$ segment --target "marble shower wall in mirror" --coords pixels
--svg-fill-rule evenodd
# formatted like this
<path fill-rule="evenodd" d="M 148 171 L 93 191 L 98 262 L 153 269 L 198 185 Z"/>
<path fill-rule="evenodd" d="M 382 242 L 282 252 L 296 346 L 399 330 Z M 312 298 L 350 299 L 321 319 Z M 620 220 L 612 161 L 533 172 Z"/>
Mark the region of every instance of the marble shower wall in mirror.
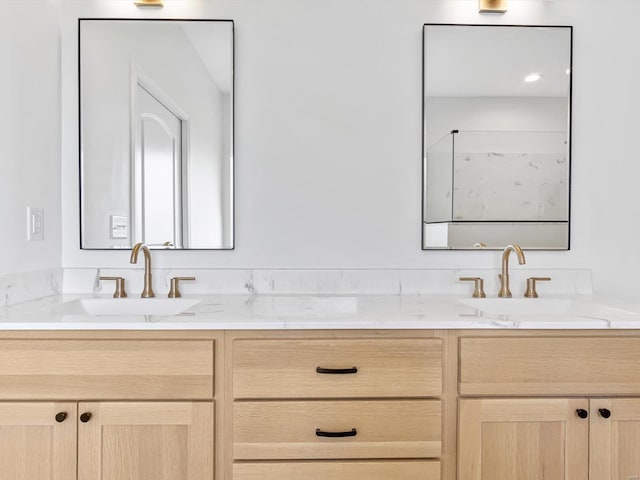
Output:
<path fill-rule="evenodd" d="M 572 27 L 505 26 L 428 24 L 424 26 L 424 48 L 423 243 L 423 249 L 499 249 L 510 243 L 518 243 L 529 249 L 569 249 L 571 59 Z"/>
<path fill-rule="evenodd" d="M 233 22 L 224 20 L 173 20 L 79 19 L 79 36 L 81 217 L 81 247 L 85 249 L 126 249 L 138 242 L 178 249 L 230 249 L 234 247 L 233 161 Z"/>

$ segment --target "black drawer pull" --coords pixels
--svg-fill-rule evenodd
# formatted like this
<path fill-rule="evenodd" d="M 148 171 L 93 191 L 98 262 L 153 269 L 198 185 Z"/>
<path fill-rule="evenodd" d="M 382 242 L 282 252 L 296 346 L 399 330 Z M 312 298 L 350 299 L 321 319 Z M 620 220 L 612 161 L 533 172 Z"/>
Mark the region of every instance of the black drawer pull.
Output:
<path fill-rule="evenodd" d="M 85 412 L 80 415 L 80 421 L 84 423 L 85 423 L 89 422 L 92 417 L 92 414 L 89 412 Z"/>
<path fill-rule="evenodd" d="M 316 429 L 316 436 L 321 437 L 339 438 L 340 437 L 353 437 L 357 435 L 357 431 L 356 428 L 352 428 L 350 431 L 342 432 L 329 432 L 323 431 L 320 429 Z"/>
<path fill-rule="evenodd" d="M 580 419 L 581 418 L 584 419 L 588 417 L 588 411 L 584 409 L 578 409 L 577 408 L 576 413 Z"/>
<path fill-rule="evenodd" d="M 316 372 L 320 374 L 354 374 L 358 372 L 358 371 L 357 367 L 346 368 L 342 369 L 335 369 L 329 368 L 317 367 Z"/>
<path fill-rule="evenodd" d="M 59 423 L 60 423 L 64 422 L 67 417 L 67 412 L 60 412 L 55 415 L 55 420 Z"/>

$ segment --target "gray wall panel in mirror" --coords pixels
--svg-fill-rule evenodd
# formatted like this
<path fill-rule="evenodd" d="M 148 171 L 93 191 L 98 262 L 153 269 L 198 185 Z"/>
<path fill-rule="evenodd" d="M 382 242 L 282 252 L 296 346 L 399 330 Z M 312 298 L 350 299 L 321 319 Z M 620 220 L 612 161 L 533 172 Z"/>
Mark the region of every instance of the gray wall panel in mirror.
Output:
<path fill-rule="evenodd" d="M 515 242 L 528 249 L 565 250 L 569 248 L 572 56 L 572 26 L 532 26 L 425 24 L 423 31 L 423 165 L 422 249 L 500 249 Z M 526 78 L 537 73 L 538 78 Z"/>
<path fill-rule="evenodd" d="M 233 20 L 79 19 L 79 53 L 81 249 L 126 249 L 138 242 L 160 247 L 164 244 L 177 249 L 234 249 L 234 166 L 233 162 L 234 48 Z"/>

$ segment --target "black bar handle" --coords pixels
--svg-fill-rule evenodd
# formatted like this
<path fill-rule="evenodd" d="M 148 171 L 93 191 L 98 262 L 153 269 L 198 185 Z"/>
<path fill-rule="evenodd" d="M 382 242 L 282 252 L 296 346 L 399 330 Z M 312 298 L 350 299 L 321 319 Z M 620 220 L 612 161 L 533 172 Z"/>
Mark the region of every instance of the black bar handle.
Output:
<path fill-rule="evenodd" d="M 355 367 L 341 369 L 337 369 L 318 367 L 316 368 L 316 372 L 320 374 L 354 374 L 358 372 L 358 371 L 357 367 L 353 366 Z"/>
<path fill-rule="evenodd" d="M 320 429 L 316 429 L 316 436 L 321 437 L 339 438 L 340 437 L 353 437 L 357 435 L 357 431 L 356 428 L 352 428 L 350 431 L 342 432 L 329 432 L 323 431 Z"/>

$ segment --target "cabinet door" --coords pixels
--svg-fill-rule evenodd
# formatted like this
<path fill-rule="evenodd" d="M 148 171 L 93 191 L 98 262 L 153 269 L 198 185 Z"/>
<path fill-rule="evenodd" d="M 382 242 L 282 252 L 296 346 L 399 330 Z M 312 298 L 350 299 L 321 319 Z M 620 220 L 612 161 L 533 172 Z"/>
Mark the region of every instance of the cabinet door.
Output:
<path fill-rule="evenodd" d="M 106 402 L 102 403 L 79 403 L 78 442 L 78 466 L 79 478 L 83 480 L 213 480 L 213 457 L 214 453 L 213 438 L 214 417 L 213 402 Z"/>
<path fill-rule="evenodd" d="M 587 413 L 588 401 L 584 399 L 464 399 L 460 401 L 459 422 L 459 449 L 458 456 L 459 478 L 466 480 L 547 480 L 588 480 L 588 462 L 589 420 L 580 418 L 577 413 L 577 409 L 584 409 L 583 415 Z"/>
<path fill-rule="evenodd" d="M 590 480 L 640 480 L 640 399 L 592 399 L 590 421 L 591 428 L 590 447 Z"/>
<path fill-rule="evenodd" d="M 0 403 L 0 480 L 74 480 L 76 476 L 76 404 L 72 403 Z"/>

